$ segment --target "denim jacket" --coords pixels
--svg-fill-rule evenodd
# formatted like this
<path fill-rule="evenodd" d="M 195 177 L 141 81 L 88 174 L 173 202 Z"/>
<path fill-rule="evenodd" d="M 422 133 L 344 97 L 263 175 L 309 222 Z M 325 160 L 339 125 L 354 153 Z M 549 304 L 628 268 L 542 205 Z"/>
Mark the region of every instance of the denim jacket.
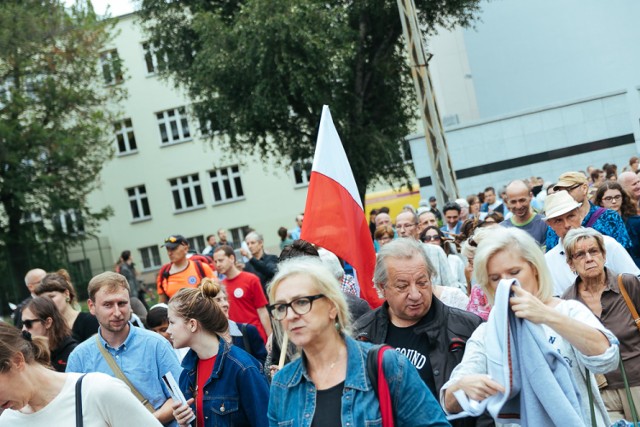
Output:
<path fill-rule="evenodd" d="M 396 427 L 449 426 L 444 414 L 437 402 L 407 358 L 393 350 L 384 353 L 383 366 L 391 393 Z M 287 365 L 276 374 L 272 382 L 269 403 L 269 425 L 273 427 L 284 426 L 309 427 L 313 420 L 316 402 L 316 389 L 306 369 L 303 356 Z M 367 375 L 366 366 L 367 353 L 371 344 L 356 341 L 349 337 L 345 337 L 348 358 L 345 383 L 342 398 L 341 423 L 344 427 L 382 426 L 379 402 Z"/>
<path fill-rule="evenodd" d="M 203 401 L 205 421 L 205 427 L 223 427 L 268 426 L 266 415 L 269 390 L 267 381 L 260 371 L 259 363 L 250 355 L 234 346 L 229 346 L 224 340 L 220 340 L 219 349 L 212 373 L 205 385 Z M 179 385 L 187 400 L 194 396 L 198 356 L 193 350 L 189 350 L 182 362 L 183 370 L 179 380 Z M 191 406 L 195 414 L 195 403 Z"/>

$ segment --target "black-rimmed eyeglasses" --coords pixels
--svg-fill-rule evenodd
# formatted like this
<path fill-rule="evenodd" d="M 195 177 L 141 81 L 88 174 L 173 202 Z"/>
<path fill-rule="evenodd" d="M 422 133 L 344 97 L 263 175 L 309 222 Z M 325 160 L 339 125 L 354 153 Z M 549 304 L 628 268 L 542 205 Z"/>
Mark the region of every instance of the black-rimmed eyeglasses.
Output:
<path fill-rule="evenodd" d="M 306 314 L 311 310 L 313 301 L 326 296 L 322 294 L 310 296 L 305 296 L 293 299 L 290 303 L 278 303 L 267 306 L 269 312 L 273 319 L 278 320 L 282 320 L 286 317 L 288 308 L 298 315 L 302 315 Z"/>

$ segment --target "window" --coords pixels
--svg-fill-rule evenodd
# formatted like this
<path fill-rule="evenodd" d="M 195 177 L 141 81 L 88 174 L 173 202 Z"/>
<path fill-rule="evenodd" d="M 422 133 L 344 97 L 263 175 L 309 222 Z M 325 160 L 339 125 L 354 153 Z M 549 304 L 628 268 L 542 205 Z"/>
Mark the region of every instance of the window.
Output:
<path fill-rule="evenodd" d="M 311 174 L 312 164 L 310 161 L 299 161 L 293 164 L 293 170 L 295 186 L 297 187 L 308 186 Z"/>
<path fill-rule="evenodd" d="M 233 244 L 234 249 L 239 249 L 246 236 L 251 230 L 249 226 L 242 226 L 240 227 L 233 228 L 229 230 L 231 236 L 231 240 Z"/>
<path fill-rule="evenodd" d="M 159 249 L 160 248 L 157 245 L 146 247 L 139 249 L 142 261 L 143 267 L 144 270 L 160 267 L 162 266 Z"/>
<path fill-rule="evenodd" d="M 144 52 L 144 57 L 148 74 L 152 74 L 165 70 L 168 60 L 166 54 L 159 56 L 158 52 L 158 48 L 154 46 L 152 42 L 143 42 L 142 45 Z"/>
<path fill-rule="evenodd" d="M 170 144 L 187 141 L 191 139 L 191 136 L 185 107 L 181 107 L 156 113 L 157 118 L 160 131 L 162 144 Z"/>
<path fill-rule="evenodd" d="M 147 219 L 151 217 L 150 208 L 145 186 L 141 185 L 136 187 L 128 188 L 127 192 L 133 220 Z"/>
<path fill-rule="evenodd" d="M 102 53 L 100 57 L 100 64 L 102 71 L 105 84 L 109 85 L 121 83 L 123 80 L 122 63 L 118 55 L 117 50 L 111 50 Z"/>
<path fill-rule="evenodd" d="M 65 211 L 61 212 L 53 217 L 53 221 L 54 229 L 59 232 L 65 234 L 80 234 L 84 233 L 84 226 L 82 218 L 80 213 L 72 209 Z"/>
<path fill-rule="evenodd" d="M 244 194 L 238 165 L 228 167 L 215 170 L 209 172 L 211 185 L 215 203 L 220 203 L 244 199 Z"/>
<path fill-rule="evenodd" d="M 114 123 L 114 128 L 116 136 L 117 146 L 119 154 L 128 154 L 132 153 L 137 152 L 137 146 L 134 133 L 131 119 L 125 119 L 121 121 Z"/>
<path fill-rule="evenodd" d="M 204 205 L 198 174 L 194 174 L 169 180 L 172 192 L 175 210 L 179 211 Z"/>
<path fill-rule="evenodd" d="M 204 236 L 202 235 L 198 235 L 200 236 L 187 237 L 186 239 L 189 245 L 190 250 L 194 250 L 198 253 L 202 253 L 206 245 L 205 244 Z"/>

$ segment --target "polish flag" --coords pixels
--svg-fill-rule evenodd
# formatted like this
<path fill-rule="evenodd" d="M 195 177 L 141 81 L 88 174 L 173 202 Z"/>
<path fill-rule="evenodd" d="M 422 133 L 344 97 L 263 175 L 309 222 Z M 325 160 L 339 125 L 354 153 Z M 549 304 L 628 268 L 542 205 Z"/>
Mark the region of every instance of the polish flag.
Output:
<path fill-rule="evenodd" d="M 353 175 L 339 136 L 332 120 L 329 107 L 325 105 L 323 109 L 304 214 L 304 223 L 301 234 L 301 239 L 311 242 L 332 252 L 349 263 L 356 271 L 362 297 L 375 309 L 383 303 L 373 285 L 373 274 L 375 266 L 376 256 L 368 225 Z"/>

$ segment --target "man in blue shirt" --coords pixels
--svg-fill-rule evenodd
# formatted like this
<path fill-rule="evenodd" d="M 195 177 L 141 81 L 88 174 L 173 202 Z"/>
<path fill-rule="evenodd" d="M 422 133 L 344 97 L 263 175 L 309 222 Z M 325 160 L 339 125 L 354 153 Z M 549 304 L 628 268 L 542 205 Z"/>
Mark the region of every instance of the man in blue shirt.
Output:
<path fill-rule="evenodd" d="M 573 198 L 577 202 L 582 204 L 579 210 L 579 214 L 583 218 L 581 226 L 586 227 L 590 227 L 598 231 L 602 234 L 612 237 L 626 249 L 631 248 L 631 241 L 624 223 L 620 215 L 611 210 L 598 207 L 590 202 L 587 196 L 589 188 L 586 176 L 579 172 L 566 172 L 560 176 L 558 182 L 554 187 L 554 191 L 566 190 Z M 558 236 L 550 227 L 547 232 L 546 241 L 546 245 L 547 251 L 556 246 L 559 240 Z"/>
<path fill-rule="evenodd" d="M 88 303 L 91 313 L 95 315 L 100 325 L 97 339 L 89 338 L 77 347 L 69 357 L 66 371 L 83 373 L 100 372 L 116 377 L 102 353 L 99 346 L 103 346 L 112 356 L 122 372 L 144 398 L 148 400 L 155 410 L 153 414 L 163 424 L 169 426 L 177 426 L 172 413 L 172 398 L 163 383 L 162 376 L 169 372 L 178 380 L 182 370 L 176 355 L 166 340 L 158 334 L 135 327 L 129 322 L 131 311 L 129 296 L 129 286 L 124 276 L 114 272 L 105 272 L 94 277 L 89 283 L 88 289 L 89 297 Z"/>
<path fill-rule="evenodd" d="M 461 230 L 462 222 L 459 218 L 460 217 L 461 207 L 457 203 L 453 202 L 448 202 L 443 208 L 443 213 L 445 221 L 445 225 L 440 230 L 446 235 L 444 236 L 453 238 L 459 234 Z"/>

